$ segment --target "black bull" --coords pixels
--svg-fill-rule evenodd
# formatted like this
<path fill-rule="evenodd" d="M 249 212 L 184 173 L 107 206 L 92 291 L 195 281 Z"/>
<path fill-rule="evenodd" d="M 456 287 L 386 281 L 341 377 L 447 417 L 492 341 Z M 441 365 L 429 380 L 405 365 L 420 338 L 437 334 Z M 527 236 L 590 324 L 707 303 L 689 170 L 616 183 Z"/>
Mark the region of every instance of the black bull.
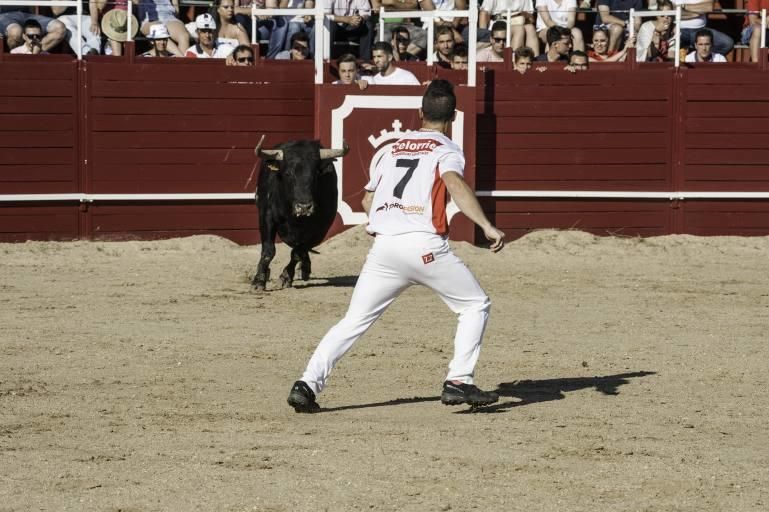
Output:
<path fill-rule="evenodd" d="M 256 200 L 259 215 L 260 233 L 262 246 L 260 259 L 252 285 L 256 290 L 264 290 L 270 274 L 269 265 L 275 254 L 275 244 L 276 234 L 285 243 L 292 248 L 290 261 L 280 276 L 281 287 L 291 287 L 297 264 L 301 266 L 301 279 L 308 280 L 311 272 L 309 252 L 324 239 L 336 216 L 338 197 L 337 176 L 333 163 L 335 158 L 343 156 L 348 150 L 347 146 L 341 150 L 322 149 L 319 142 L 303 140 L 286 142 L 271 150 L 261 150 L 263 137 L 254 152 L 263 159 L 258 178 Z"/>

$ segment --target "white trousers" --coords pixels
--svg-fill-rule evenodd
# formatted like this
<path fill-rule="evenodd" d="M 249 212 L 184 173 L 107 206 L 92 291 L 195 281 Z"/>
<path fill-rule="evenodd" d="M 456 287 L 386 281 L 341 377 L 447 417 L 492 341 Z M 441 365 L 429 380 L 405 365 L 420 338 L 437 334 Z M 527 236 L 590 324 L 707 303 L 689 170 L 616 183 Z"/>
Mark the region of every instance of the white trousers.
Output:
<path fill-rule="evenodd" d="M 363 267 L 353 293 L 348 311 L 343 319 L 328 331 L 315 350 L 301 379 L 317 394 L 325 388 L 329 375 L 338 361 L 384 312 L 389 305 L 407 288 L 413 284 L 424 285 L 435 291 L 454 313 L 458 314 L 458 325 L 454 341 L 454 356 L 450 363 L 446 380 L 455 380 L 471 384 L 490 310 L 490 300 L 468 268 L 450 249 L 448 241 L 439 235 L 417 232 L 391 236 L 377 235 Z"/>
<path fill-rule="evenodd" d="M 65 25 L 69 33 L 69 43 L 72 50 L 76 53 L 78 44 L 82 45 L 82 54 L 86 54 L 91 50 L 95 50 L 100 54 L 101 40 L 100 36 L 93 34 L 90 29 L 91 21 L 90 16 L 86 15 L 81 16 L 82 22 L 82 33 L 80 38 L 78 38 L 77 25 L 77 15 L 64 15 L 56 18 Z"/>

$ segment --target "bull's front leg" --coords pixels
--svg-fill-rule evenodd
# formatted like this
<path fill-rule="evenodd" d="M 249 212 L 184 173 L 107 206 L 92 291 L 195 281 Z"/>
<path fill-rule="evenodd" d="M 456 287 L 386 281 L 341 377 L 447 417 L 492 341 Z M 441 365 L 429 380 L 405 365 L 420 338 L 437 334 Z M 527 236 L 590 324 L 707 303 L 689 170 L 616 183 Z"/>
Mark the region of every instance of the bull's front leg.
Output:
<path fill-rule="evenodd" d="M 295 274 L 295 270 L 296 266 L 302 259 L 300 254 L 295 247 L 291 252 L 291 258 L 288 264 L 284 269 L 280 277 L 281 286 L 284 288 L 288 288 L 292 287 L 293 281 Z"/>
<path fill-rule="evenodd" d="M 309 280 L 311 273 L 311 263 L 310 259 L 309 252 L 305 251 L 301 256 L 301 279 L 305 281 Z"/>
<path fill-rule="evenodd" d="M 260 227 L 262 242 L 261 254 L 255 275 L 252 281 L 252 288 L 258 291 L 264 291 L 270 276 L 270 271 L 269 266 L 276 253 L 275 243 L 276 231 L 268 226 L 266 222 L 260 222 Z"/>

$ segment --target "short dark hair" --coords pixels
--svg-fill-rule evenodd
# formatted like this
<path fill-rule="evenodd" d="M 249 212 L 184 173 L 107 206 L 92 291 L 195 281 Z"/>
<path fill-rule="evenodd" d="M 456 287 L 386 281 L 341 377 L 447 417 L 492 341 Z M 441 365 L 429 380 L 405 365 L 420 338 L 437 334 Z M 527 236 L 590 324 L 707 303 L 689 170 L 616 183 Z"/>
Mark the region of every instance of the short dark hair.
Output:
<path fill-rule="evenodd" d="M 671 11 L 672 10 L 675 9 L 671 0 L 658 0 L 657 5 L 657 10 L 661 11 L 664 7 L 669 7 Z"/>
<path fill-rule="evenodd" d="M 28 19 L 28 20 L 24 22 L 23 28 L 23 32 L 26 32 L 27 27 L 28 28 L 36 28 L 42 31 L 42 27 L 40 23 L 37 20 L 33 19 Z"/>
<path fill-rule="evenodd" d="M 713 32 L 708 29 L 699 29 L 695 34 L 694 41 L 696 44 L 697 39 L 701 37 L 706 37 L 710 39 L 711 45 L 713 41 Z"/>
<path fill-rule="evenodd" d="M 452 36 L 452 40 L 453 38 L 453 31 L 450 26 L 445 25 L 441 25 L 435 28 L 434 38 L 436 42 L 437 41 L 439 36 L 448 34 Z"/>
<path fill-rule="evenodd" d="M 254 56 L 254 52 L 253 48 L 249 45 L 242 44 L 235 47 L 232 53 L 233 56 L 237 55 L 237 54 L 242 52 L 246 52 L 250 53 L 252 57 Z"/>
<path fill-rule="evenodd" d="M 432 122 L 442 122 L 451 121 L 455 113 L 456 105 L 456 99 L 451 82 L 444 79 L 437 79 L 431 81 L 422 99 L 422 112 L 425 120 Z"/>
<path fill-rule="evenodd" d="M 495 32 L 503 31 L 507 32 L 507 25 L 505 21 L 498 20 L 500 21 L 496 21 L 492 24 L 490 32 L 492 33 Z"/>
<path fill-rule="evenodd" d="M 410 40 L 410 34 L 408 30 L 405 26 L 401 25 L 394 27 L 391 31 L 392 36 L 395 37 L 400 34 L 406 34 L 409 38 Z"/>
<path fill-rule="evenodd" d="M 533 49 L 529 47 L 524 46 L 515 50 L 514 55 L 514 62 L 518 62 L 519 59 L 524 58 L 528 58 L 533 61 L 535 57 Z"/>
<path fill-rule="evenodd" d="M 393 49 L 392 45 L 388 42 L 384 41 L 378 41 L 372 45 L 372 53 L 375 51 L 382 51 L 391 56 L 393 55 Z"/>
<path fill-rule="evenodd" d="M 571 33 L 570 29 L 556 25 L 549 28 L 546 33 L 546 38 L 548 45 L 552 44 L 559 41 L 564 37 L 571 37 Z"/>
<path fill-rule="evenodd" d="M 302 41 L 308 43 L 309 46 L 309 36 L 304 32 L 300 31 L 295 33 L 291 36 L 290 43 L 293 48 L 294 43 L 298 41 Z"/>
<path fill-rule="evenodd" d="M 574 57 L 584 57 L 585 59 L 585 65 L 589 67 L 589 60 L 588 56 L 585 52 L 578 50 L 574 50 L 569 56 L 569 63 L 570 65 L 573 58 Z"/>
<path fill-rule="evenodd" d="M 468 49 L 466 44 L 461 43 L 455 45 L 452 50 L 451 55 L 452 61 L 455 56 L 462 57 L 468 57 Z"/>
<path fill-rule="evenodd" d="M 350 53 L 347 53 L 342 55 L 337 59 L 337 67 L 340 67 L 342 63 L 352 62 L 352 63 L 356 64 L 356 68 L 357 66 L 357 61 L 356 56 Z"/>

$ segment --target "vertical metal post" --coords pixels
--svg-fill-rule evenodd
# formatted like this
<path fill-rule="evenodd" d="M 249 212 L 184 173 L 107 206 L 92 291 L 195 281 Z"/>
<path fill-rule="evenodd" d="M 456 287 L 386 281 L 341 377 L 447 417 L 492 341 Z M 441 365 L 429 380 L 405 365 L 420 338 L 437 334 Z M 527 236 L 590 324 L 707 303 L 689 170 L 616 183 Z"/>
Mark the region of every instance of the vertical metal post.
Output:
<path fill-rule="evenodd" d="M 478 15 L 478 11 L 477 0 L 470 0 L 469 5 L 470 12 L 469 15 L 469 37 L 470 39 L 468 49 L 468 87 L 476 87 L 477 69 L 477 63 L 476 59 L 477 43 Z"/>
<path fill-rule="evenodd" d="M 434 62 L 434 56 L 435 52 L 434 47 L 434 36 L 435 18 L 429 18 L 428 28 L 427 33 L 427 65 L 432 66 Z"/>
<path fill-rule="evenodd" d="M 385 10 L 384 6 L 380 6 L 379 15 L 379 42 L 384 41 L 384 34 L 385 20 L 384 16 L 385 14 Z"/>
<path fill-rule="evenodd" d="M 680 5 L 676 7 L 675 22 L 675 66 L 677 69 L 680 65 L 680 40 L 681 36 L 680 29 L 681 15 L 682 9 Z"/>
<path fill-rule="evenodd" d="M 126 10 L 127 18 L 127 37 L 126 41 L 131 43 L 132 39 L 132 7 L 133 3 L 132 0 L 128 0 L 127 5 L 127 12 Z"/>
<path fill-rule="evenodd" d="M 511 32 L 510 28 L 511 14 L 511 10 L 509 7 L 506 12 L 506 42 L 505 47 L 510 47 L 511 41 Z M 490 26 L 489 29 L 491 28 Z"/>
<path fill-rule="evenodd" d="M 315 84 L 323 84 L 324 74 L 324 55 L 325 49 L 324 40 L 325 30 L 320 28 L 324 26 L 324 12 L 323 3 L 321 0 L 317 0 L 315 7 L 315 25 L 316 29 L 314 34 L 315 42 L 314 44 L 315 48 L 314 57 L 316 74 L 315 72 Z"/>
<path fill-rule="evenodd" d="M 635 33 L 635 9 L 631 7 L 629 17 L 629 36 L 630 38 L 634 37 Z"/>
<path fill-rule="evenodd" d="M 257 25 L 256 8 L 256 4 L 252 4 L 251 15 L 251 35 L 252 33 L 251 41 L 252 45 L 257 45 Z"/>
<path fill-rule="evenodd" d="M 760 48 L 766 48 L 766 35 L 767 25 L 766 27 L 767 19 L 767 9 L 762 9 L 761 14 L 761 29 Z"/>
<path fill-rule="evenodd" d="M 83 9 L 82 2 L 78 2 L 76 9 L 77 21 L 77 33 L 78 39 L 76 52 L 78 60 L 82 60 L 82 50 L 83 32 L 82 21 Z"/>

